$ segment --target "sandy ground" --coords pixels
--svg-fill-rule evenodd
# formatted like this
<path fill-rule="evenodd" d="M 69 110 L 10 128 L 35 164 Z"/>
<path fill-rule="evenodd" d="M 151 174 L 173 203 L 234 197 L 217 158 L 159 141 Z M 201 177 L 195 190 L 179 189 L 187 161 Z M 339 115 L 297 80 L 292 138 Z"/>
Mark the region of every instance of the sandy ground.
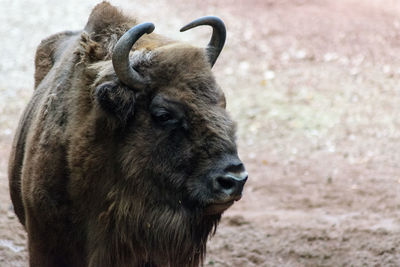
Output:
<path fill-rule="evenodd" d="M 133 2 L 122 0 L 112 2 L 156 25 L 156 32 L 201 45 L 206 45 L 210 33 L 209 29 L 200 29 L 182 34 L 177 30 L 187 22 L 202 15 L 216 14 L 225 20 L 228 30 L 227 44 L 215 67 L 215 74 L 227 96 L 229 110 L 239 126 L 238 139 L 241 154 L 250 174 L 243 199 L 226 212 L 215 236 L 210 240 L 205 266 L 400 266 L 400 2 L 396 0 L 292 0 L 154 1 Z M 33 79 L 33 59 L 35 48 L 41 39 L 57 31 L 82 28 L 95 1 L 67 1 L 62 4 L 51 0 L 29 1 L 0 0 L 1 11 L 5 11 L 0 18 L 0 145 L 0 266 L 27 266 L 26 236 L 10 208 L 6 168 L 11 141 L 20 113 L 32 93 Z"/>

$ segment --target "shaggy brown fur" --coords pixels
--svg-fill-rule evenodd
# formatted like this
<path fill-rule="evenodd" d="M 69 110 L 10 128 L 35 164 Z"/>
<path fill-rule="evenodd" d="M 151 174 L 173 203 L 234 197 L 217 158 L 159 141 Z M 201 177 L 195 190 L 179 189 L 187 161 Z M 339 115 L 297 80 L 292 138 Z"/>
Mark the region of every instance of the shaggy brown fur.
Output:
<path fill-rule="evenodd" d="M 134 46 L 131 61 L 137 71 L 151 81 L 147 89 L 139 92 L 119 82 L 110 60 L 114 45 L 122 34 L 137 23 L 135 19 L 125 15 L 104 1 L 95 7 L 83 31 L 59 33 L 48 38 L 39 45 L 36 55 L 35 89 L 34 94 L 22 118 L 15 138 L 9 166 L 10 189 L 15 211 L 28 233 L 30 266 L 89 266 L 93 267 L 126 266 L 196 266 L 200 264 L 205 253 L 206 241 L 220 219 L 221 213 L 207 215 L 204 211 L 215 198 L 209 190 L 207 177 L 217 162 L 227 155 L 237 155 L 234 137 L 235 128 L 225 111 L 224 95 L 215 82 L 204 49 L 177 42 L 155 34 L 143 36 Z M 168 124 L 152 113 L 161 111 L 164 106 L 173 110 L 180 127 Z"/>

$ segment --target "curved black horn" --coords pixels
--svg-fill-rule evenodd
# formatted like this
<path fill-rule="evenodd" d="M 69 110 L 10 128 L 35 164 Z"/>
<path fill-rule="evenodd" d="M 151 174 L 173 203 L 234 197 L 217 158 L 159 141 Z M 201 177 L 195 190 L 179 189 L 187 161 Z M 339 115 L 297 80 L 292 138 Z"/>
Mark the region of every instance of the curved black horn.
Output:
<path fill-rule="evenodd" d="M 114 48 L 112 57 L 112 61 L 114 69 L 118 77 L 121 81 L 127 85 L 140 89 L 145 87 L 145 82 L 144 78 L 137 73 L 130 65 L 129 57 L 129 53 L 131 49 L 134 44 L 142 35 L 151 33 L 155 28 L 154 23 L 143 23 L 133 27 L 124 34 L 118 41 Z"/>
<path fill-rule="evenodd" d="M 195 20 L 180 29 L 181 32 L 185 31 L 192 28 L 202 25 L 210 25 L 213 29 L 212 36 L 210 42 L 208 43 L 207 50 L 209 57 L 209 61 L 212 67 L 214 65 L 224 45 L 226 37 L 226 29 L 224 23 L 220 18 L 213 16 L 206 16 Z"/>

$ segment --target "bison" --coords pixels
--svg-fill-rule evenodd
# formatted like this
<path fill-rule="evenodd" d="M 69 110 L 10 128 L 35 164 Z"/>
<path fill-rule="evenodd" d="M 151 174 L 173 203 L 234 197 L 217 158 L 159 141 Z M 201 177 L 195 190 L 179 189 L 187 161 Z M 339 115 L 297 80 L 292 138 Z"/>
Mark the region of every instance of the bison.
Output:
<path fill-rule="evenodd" d="M 210 16 L 195 20 L 180 30 L 184 31 L 202 25 L 211 26 L 213 30 L 211 40 L 206 48 L 200 48 L 153 33 L 153 23 L 138 23 L 136 18 L 126 15 L 106 1 L 95 6 L 83 31 L 67 31 L 53 35 L 42 41 L 36 52 L 35 65 L 35 91 L 22 117 L 14 140 L 9 167 L 10 192 L 16 214 L 27 231 L 30 266 L 51 267 L 76 266 L 106 267 L 113 266 L 198 266 L 204 260 L 207 238 L 214 233 L 222 213 L 241 197 L 248 174 L 238 156 L 235 141 L 235 125 L 226 112 L 224 94 L 214 79 L 211 69 L 224 45 L 226 32 L 224 24 L 220 19 Z"/>

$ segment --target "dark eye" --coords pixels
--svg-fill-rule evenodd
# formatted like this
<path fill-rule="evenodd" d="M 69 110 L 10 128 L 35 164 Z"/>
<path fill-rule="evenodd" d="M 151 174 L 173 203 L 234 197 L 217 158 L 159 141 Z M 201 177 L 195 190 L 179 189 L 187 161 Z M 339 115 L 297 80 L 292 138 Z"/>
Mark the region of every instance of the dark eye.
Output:
<path fill-rule="evenodd" d="M 155 119 L 159 122 L 166 122 L 172 119 L 172 116 L 168 113 L 164 113 L 160 114 L 154 115 Z"/>
<path fill-rule="evenodd" d="M 178 122 L 178 120 L 174 118 L 172 114 L 168 111 L 164 109 L 157 109 L 159 110 L 155 110 L 152 114 L 153 120 L 158 123 L 164 125 L 174 124 Z"/>

